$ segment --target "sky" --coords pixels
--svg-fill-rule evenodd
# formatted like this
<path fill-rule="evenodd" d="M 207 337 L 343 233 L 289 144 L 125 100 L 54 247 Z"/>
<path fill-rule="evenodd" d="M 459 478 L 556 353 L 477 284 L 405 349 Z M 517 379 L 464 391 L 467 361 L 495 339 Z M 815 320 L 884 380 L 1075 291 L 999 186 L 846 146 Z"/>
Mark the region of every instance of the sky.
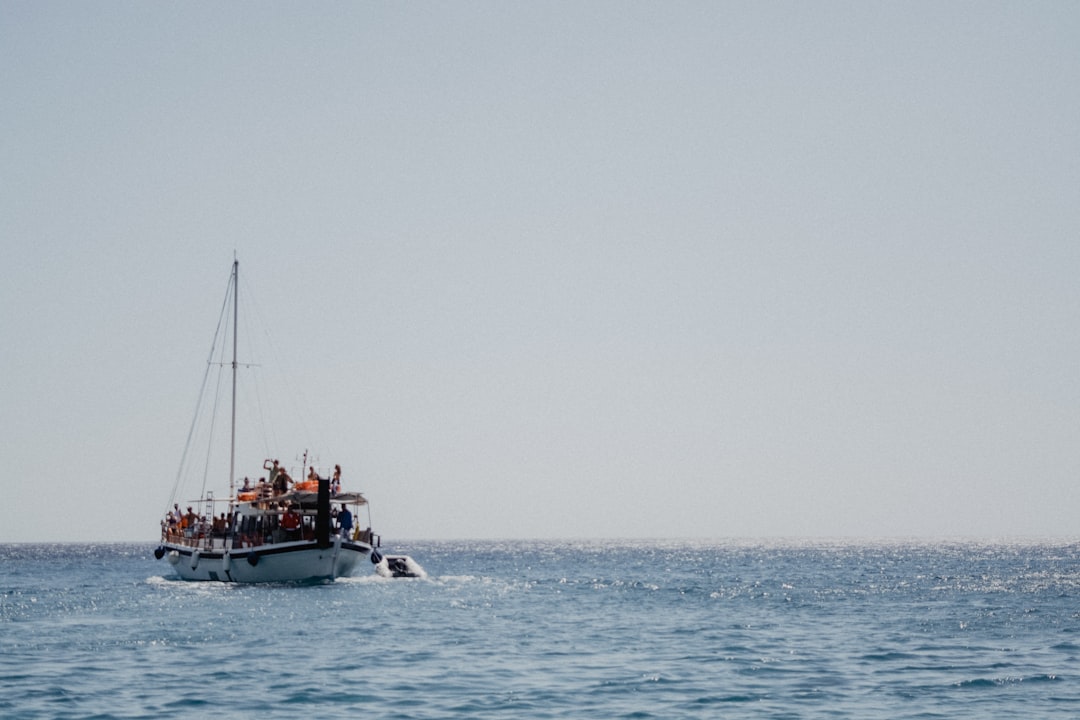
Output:
<path fill-rule="evenodd" d="M 266 398 L 293 399 L 267 450 L 242 406 L 238 474 L 256 476 L 267 455 L 295 461 L 308 448 L 371 500 L 371 523 L 391 547 L 395 539 L 1080 536 L 1080 5 L 1072 2 L 609 2 L 97 3 L 0 0 L 0 442 L 6 467 L 0 542 L 154 540 L 174 486 L 234 256 L 241 261 L 241 304 L 265 327 L 241 342 L 242 375 L 289 378 Z M 214 463 L 209 486 L 227 493 L 228 470 Z"/>

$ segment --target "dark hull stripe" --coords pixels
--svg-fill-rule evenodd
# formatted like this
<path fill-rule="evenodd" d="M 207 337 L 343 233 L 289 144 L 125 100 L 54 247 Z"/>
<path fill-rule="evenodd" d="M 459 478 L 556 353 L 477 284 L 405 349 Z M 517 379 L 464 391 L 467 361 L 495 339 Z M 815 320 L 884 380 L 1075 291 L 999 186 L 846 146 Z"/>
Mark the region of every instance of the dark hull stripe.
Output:
<path fill-rule="evenodd" d="M 317 549 L 317 545 L 312 543 L 285 547 L 281 547 L 273 545 L 265 545 L 256 547 L 235 549 L 230 552 L 230 557 L 243 559 L 252 553 L 264 556 Z M 194 551 L 191 547 L 179 546 L 165 543 L 161 546 L 168 551 L 177 551 L 181 557 L 191 557 Z M 371 549 L 365 545 L 360 545 L 350 542 L 344 542 L 340 545 L 342 550 L 350 550 L 367 555 Z M 200 559 L 221 560 L 225 553 L 221 551 L 200 551 Z M 331 545 L 326 550 L 333 549 Z"/>

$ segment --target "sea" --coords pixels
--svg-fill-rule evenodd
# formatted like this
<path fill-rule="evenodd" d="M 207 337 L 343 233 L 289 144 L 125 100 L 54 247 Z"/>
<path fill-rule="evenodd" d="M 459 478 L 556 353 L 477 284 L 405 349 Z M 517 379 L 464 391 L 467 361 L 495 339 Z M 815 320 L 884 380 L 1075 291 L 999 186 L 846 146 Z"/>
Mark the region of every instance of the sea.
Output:
<path fill-rule="evenodd" d="M 382 550 L 408 554 L 427 571 L 422 579 L 385 579 L 365 568 L 355 577 L 327 584 L 250 586 L 177 581 L 168 562 L 153 559 L 154 544 L 0 544 L 0 718 L 850 718 L 858 720 L 912 718 L 1080 718 L 1080 540 L 729 540 L 705 541 L 410 541 Z"/>

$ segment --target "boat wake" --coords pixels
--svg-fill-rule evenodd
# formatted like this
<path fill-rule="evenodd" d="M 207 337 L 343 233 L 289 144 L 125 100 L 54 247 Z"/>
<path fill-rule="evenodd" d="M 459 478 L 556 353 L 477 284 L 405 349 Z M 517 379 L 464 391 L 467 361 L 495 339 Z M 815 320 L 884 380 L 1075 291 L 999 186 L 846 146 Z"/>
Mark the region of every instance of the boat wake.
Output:
<path fill-rule="evenodd" d="M 417 578 L 424 579 L 428 577 L 427 573 L 417 562 L 407 555 L 385 555 L 375 567 L 376 573 L 383 578 Z"/>

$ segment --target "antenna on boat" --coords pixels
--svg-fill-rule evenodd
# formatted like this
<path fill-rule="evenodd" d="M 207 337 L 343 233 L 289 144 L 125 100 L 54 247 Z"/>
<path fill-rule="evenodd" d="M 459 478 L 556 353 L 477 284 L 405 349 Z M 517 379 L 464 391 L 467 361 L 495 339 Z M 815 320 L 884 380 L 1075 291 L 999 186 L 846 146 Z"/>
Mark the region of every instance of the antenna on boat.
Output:
<path fill-rule="evenodd" d="M 232 386 L 231 428 L 230 443 L 230 471 L 229 480 L 230 496 L 235 495 L 235 447 L 236 425 L 236 400 L 237 358 L 237 344 L 238 330 L 237 326 L 238 316 L 238 260 L 234 255 L 234 259 L 232 279 L 233 285 L 233 308 L 234 312 L 233 327 Z"/>

